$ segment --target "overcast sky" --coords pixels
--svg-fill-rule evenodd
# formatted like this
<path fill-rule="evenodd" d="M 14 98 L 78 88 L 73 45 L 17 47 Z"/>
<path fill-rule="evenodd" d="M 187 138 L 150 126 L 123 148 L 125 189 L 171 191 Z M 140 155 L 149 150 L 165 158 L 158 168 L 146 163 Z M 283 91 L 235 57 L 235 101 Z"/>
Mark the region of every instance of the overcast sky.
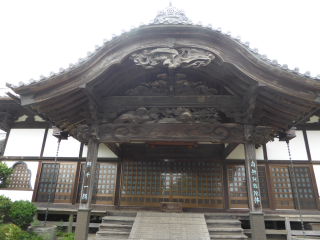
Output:
<path fill-rule="evenodd" d="M 0 0 L 0 13 L 1 35 L 0 41 L 1 51 L 1 72 L 0 87 L 4 86 L 5 82 L 16 84 L 20 81 L 27 81 L 31 78 L 39 79 L 40 74 L 48 76 L 50 71 L 58 72 L 59 67 L 67 68 L 70 63 L 77 62 L 78 57 L 84 57 L 88 51 L 93 51 L 95 44 L 102 44 L 104 38 L 110 38 L 113 33 L 120 34 L 122 29 L 129 30 L 132 25 L 138 26 L 140 22 L 149 23 L 156 15 L 157 11 L 163 9 L 169 5 L 169 0 L 148 1 L 144 0 L 120 0 L 116 1 L 106 0 L 74 1 L 68 0 L 42 1 L 26 0 L 18 1 Z M 173 0 L 173 5 L 184 10 L 187 16 L 195 23 L 199 21 L 206 25 L 210 22 L 215 28 L 221 27 L 223 32 L 231 31 L 234 36 L 241 35 L 242 41 L 250 41 L 250 47 L 259 49 L 259 53 L 266 54 L 271 59 L 277 59 L 280 64 L 287 63 L 291 69 L 299 66 L 300 72 L 311 71 L 312 77 L 320 73 L 320 45 L 319 18 L 320 0 L 293 1 L 275 0 L 262 1 L 236 0 L 232 1 L 204 0 L 191 1 L 181 0 Z"/>

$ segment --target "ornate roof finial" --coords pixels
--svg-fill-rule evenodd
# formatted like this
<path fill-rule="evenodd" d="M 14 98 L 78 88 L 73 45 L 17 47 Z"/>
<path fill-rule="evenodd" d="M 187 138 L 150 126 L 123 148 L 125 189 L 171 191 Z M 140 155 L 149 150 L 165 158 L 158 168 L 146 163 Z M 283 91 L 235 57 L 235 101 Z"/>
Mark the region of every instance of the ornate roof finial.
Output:
<path fill-rule="evenodd" d="M 164 9 L 165 10 L 158 11 L 157 15 L 154 21 L 154 24 L 176 24 L 180 23 L 185 24 L 191 24 L 192 22 L 186 16 L 183 10 L 177 9 L 177 8 L 172 6 L 172 0 L 170 0 L 169 5 L 170 6 Z"/>

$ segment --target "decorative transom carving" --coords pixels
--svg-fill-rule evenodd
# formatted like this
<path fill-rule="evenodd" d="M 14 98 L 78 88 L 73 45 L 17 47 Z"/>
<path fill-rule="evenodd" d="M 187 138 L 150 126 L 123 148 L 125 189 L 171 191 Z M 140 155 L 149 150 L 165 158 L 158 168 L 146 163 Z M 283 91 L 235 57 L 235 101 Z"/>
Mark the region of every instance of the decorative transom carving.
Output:
<path fill-rule="evenodd" d="M 153 49 L 144 50 L 134 53 L 130 57 L 130 59 L 134 60 L 135 64 L 141 66 L 146 69 L 155 68 L 153 67 L 160 66 L 167 67 L 170 69 L 174 69 L 179 67 L 186 68 L 196 68 L 208 65 L 215 57 L 212 53 L 204 50 L 193 48 L 181 48 L 177 49 L 169 48 L 157 48 Z"/>
<path fill-rule="evenodd" d="M 157 77 L 165 80 L 158 80 L 151 82 L 143 82 L 137 87 L 133 89 L 128 89 L 125 93 L 125 95 L 132 96 L 163 96 L 168 95 L 168 92 L 174 90 L 175 95 L 214 95 L 219 94 L 217 90 L 213 88 L 209 88 L 201 82 L 190 82 L 184 79 L 186 75 L 178 73 L 174 74 L 174 83 L 169 84 L 167 80 L 169 76 L 164 73 L 162 74 L 158 74 Z"/>
<path fill-rule="evenodd" d="M 152 108 L 148 110 L 142 107 L 134 111 L 130 111 L 123 114 L 113 121 L 117 124 L 136 124 L 154 121 L 152 122 L 156 123 L 160 121 L 166 123 L 171 123 L 180 122 L 184 123 L 189 122 L 194 122 L 198 123 L 202 122 L 211 123 L 220 123 L 221 119 L 220 120 L 219 113 L 213 108 L 198 109 L 188 108 L 168 108 L 161 110 L 157 108 Z"/>

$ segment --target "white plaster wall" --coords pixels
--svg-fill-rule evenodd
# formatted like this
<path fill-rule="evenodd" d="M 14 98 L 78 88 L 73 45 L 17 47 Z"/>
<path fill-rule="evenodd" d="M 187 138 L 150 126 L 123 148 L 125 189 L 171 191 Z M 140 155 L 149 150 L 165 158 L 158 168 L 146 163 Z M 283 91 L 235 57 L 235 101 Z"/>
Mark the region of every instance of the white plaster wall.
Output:
<path fill-rule="evenodd" d="M 245 159 L 245 155 L 244 144 L 239 144 L 234 150 L 226 159 L 238 159 L 242 160 Z M 256 159 L 259 160 L 264 160 L 263 148 L 262 147 L 258 147 L 260 148 L 256 149 Z M 227 147 L 227 144 L 224 146 Z"/>
<path fill-rule="evenodd" d="M 0 195 L 3 195 L 10 198 L 12 201 L 25 200 L 32 201 L 32 197 L 33 191 L 29 191 L 13 190 L 0 190 Z M 28 168 L 31 172 L 31 182 L 32 190 L 34 189 L 34 188 L 38 166 L 39 162 L 31 162 L 27 161 L 29 162 L 24 162 L 27 164 Z M 6 161 L 7 165 L 10 167 L 16 162 L 11 161 Z"/>
<path fill-rule="evenodd" d="M 40 117 L 36 115 L 37 116 L 34 116 L 35 121 L 40 122 L 45 122 L 45 120 L 44 120 Z"/>
<path fill-rule="evenodd" d="M 290 140 L 289 144 L 291 153 L 292 160 L 308 160 L 305 144 L 305 143 L 302 131 L 296 131 L 296 137 L 291 140 Z M 267 150 L 268 160 L 289 160 L 289 158 L 287 146 L 286 142 L 278 141 L 280 140 L 276 139 L 274 140 L 276 141 L 267 143 Z"/>
<path fill-rule="evenodd" d="M 68 140 L 61 140 L 58 157 L 79 157 L 80 147 L 81 143 L 72 137 L 68 137 Z M 52 136 L 53 130 L 49 128 L 47 137 L 43 156 L 46 157 L 55 157 L 56 155 L 58 138 Z"/>
<path fill-rule="evenodd" d="M 263 147 L 261 146 L 257 149 L 256 150 L 256 159 L 259 160 L 264 160 L 264 158 Z"/>
<path fill-rule="evenodd" d="M 40 155 L 45 129 L 11 129 L 9 136 L 9 137 L 5 151 L 4 156 L 18 156 L 35 157 L 39 157 Z"/>
<path fill-rule="evenodd" d="M 319 117 L 317 116 L 313 116 L 309 119 L 311 120 L 306 123 L 318 123 L 319 121 Z"/>
<path fill-rule="evenodd" d="M 320 160 L 320 131 L 307 131 L 306 130 L 308 139 L 309 147 L 310 151 L 312 160 Z"/>
<path fill-rule="evenodd" d="M 19 116 L 18 120 L 14 121 L 17 122 L 24 122 L 28 116 L 26 115 L 24 115 L 20 117 Z"/>
<path fill-rule="evenodd" d="M 117 157 L 105 144 L 101 143 L 99 145 L 98 154 L 98 158 L 117 158 Z M 87 146 L 84 146 L 83 151 L 82 157 L 86 157 L 87 156 L 87 152 L 88 148 Z"/>
<path fill-rule="evenodd" d="M 226 159 L 245 159 L 244 145 L 243 144 L 239 144 L 229 155 Z"/>

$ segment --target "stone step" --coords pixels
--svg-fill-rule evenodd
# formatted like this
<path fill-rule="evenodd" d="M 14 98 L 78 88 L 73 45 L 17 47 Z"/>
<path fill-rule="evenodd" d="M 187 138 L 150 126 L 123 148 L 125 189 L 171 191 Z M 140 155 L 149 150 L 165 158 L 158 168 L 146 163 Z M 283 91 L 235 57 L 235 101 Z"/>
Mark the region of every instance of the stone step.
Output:
<path fill-rule="evenodd" d="M 213 235 L 243 235 L 243 229 L 241 228 L 208 228 L 208 230 L 210 234 L 210 236 Z"/>
<path fill-rule="evenodd" d="M 137 213 L 138 212 L 124 211 L 123 212 L 121 211 L 115 210 L 117 211 L 107 211 L 106 216 L 121 216 L 132 217 L 136 217 Z"/>
<path fill-rule="evenodd" d="M 220 219 L 206 219 L 206 221 L 208 228 L 241 228 L 241 222 L 238 220 L 228 219 L 230 220 Z"/>
<path fill-rule="evenodd" d="M 133 225 L 133 223 L 135 219 L 135 217 L 118 216 L 106 216 L 102 218 L 102 223 L 116 224 L 125 225 Z"/>
<path fill-rule="evenodd" d="M 127 232 L 110 231 L 109 231 L 97 231 L 95 239 L 97 240 L 101 240 L 105 239 L 110 240 L 117 239 L 128 239 L 130 234 L 130 231 L 129 233 Z"/>
<path fill-rule="evenodd" d="M 236 235 L 210 235 L 210 239 L 219 240 L 240 240 L 247 239 L 247 236 L 243 235 L 238 236 Z"/>
<path fill-rule="evenodd" d="M 235 219 L 237 218 L 233 215 L 219 214 L 206 214 L 204 215 L 206 220 L 209 219 L 216 220 L 220 219 L 225 220 L 231 219 Z"/>
<path fill-rule="evenodd" d="M 109 231 L 122 232 L 126 232 L 130 233 L 131 229 L 132 229 L 132 225 L 115 224 L 105 223 L 103 223 L 99 225 L 99 231 Z"/>

